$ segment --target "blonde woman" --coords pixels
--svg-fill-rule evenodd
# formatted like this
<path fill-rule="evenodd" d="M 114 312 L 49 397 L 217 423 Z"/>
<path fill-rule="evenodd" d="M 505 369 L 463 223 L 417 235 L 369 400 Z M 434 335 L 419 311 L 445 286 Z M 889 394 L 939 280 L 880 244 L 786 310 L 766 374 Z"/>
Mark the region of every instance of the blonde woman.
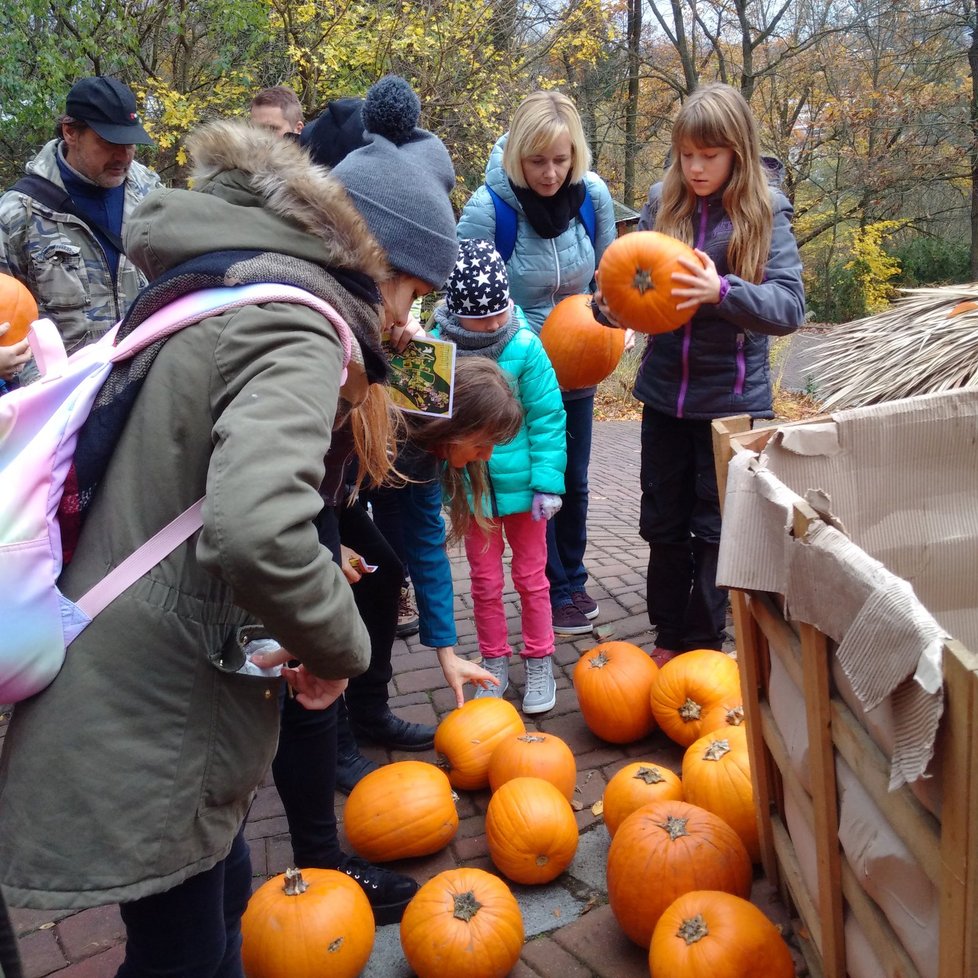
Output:
<path fill-rule="evenodd" d="M 550 310 L 565 296 L 593 291 L 594 272 L 604 250 L 615 237 L 613 202 L 604 181 L 589 169 L 591 158 L 577 109 L 568 97 L 552 90 L 529 94 L 515 112 L 509 132 L 498 139 L 487 164 L 485 181 L 465 206 L 458 227 L 459 238 L 491 240 L 505 261 L 513 301 L 524 310 L 528 324 L 538 334 Z M 586 590 L 587 573 L 584 562 L 587 539 L 588 473 L 593 417 L 594 387 L 562 392 L 567 421 L 567 452 L 566 489 L 561 510 L 548 524 L 548 554 L 547 567 L 554 632 L 563 635 L 587 634 L 599 609 Z"/>

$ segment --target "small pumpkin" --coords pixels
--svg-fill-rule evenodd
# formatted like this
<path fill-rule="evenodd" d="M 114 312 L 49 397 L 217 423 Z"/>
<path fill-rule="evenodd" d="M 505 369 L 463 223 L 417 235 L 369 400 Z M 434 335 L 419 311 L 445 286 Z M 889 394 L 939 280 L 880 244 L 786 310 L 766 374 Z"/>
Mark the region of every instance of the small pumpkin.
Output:
<path fill-rule="evenodd" d="M 267 881 L 253 893 L 241 920 L 243 969 L 249 978 L 321 978 L 325 973 L 334 978 L 357 978 L 365 968 L 374 945 L 375 923 L 370 904 L 362 888 L 346 874 L 333 870 L 311 869 L 291 869 Z"/>
<path fill-rule="evenodd" d="M 779 978 L 793 978 L 796 972 L 793 958 L 779 930 L 754 904 L 737 896 L 720 891 L 696 890 L 681 895 L 664 911 L 654 929 L 649 956 L 649 967 L 652 978 Z"/>
<path fill-rule="evenodd" d="M 697 306 L 677 310 L 677 305 L 684 300 L 673 296 L 672 291 L 676 284 L 672 278 L 674 273 L 688 274 L 689 270 L 680 263 L 681 256 L 700 265 L 700 260 L 688 245 L 670 236 L 654 231 L 638 231 L 620 236 L 607 247 L 600 261 L 597 274 L 598 285 L 612 315 L 620 324 L 640 332 L 653 334 L 671 331 L 684 325 L 695 314 Z"/>
<path fill-rule="evenodd" d="M 622 330 L 606 326 L 596 321 L 591 309 L 591 297 L 587 295 L 572 295 L 563 299 L 555 305 L 543 323 L 540 334 L 541 341 L 554 369 L 559 386 L 565 390 L 579 389 L 596 385 L 612 373 L 618 364 L 624 351 L 625 336 Z"/>
<path fill-rule="evenodd" d="M 508 878 L 518 883 L 533 885 L 550 882 L 568 867 L 577 849 L 579 834 L 574 812 L 569 802 L 553 784 L 540 778 L 532 777 L 519 777 L 505 782 L 491 797 L 485 816 L 485 828 L 488 850 L 493 863 Z"/>
<path fill-rule="evenodd" d="M 468 700 L 463 706 L 448 713 L 439 723 L 434 737 L 434 747 L 439 756 L 440 765 L 445 769 L 452 786 L 458 790 L 479 790 L 489 787 L 488 769 L 493 751 L 505 739 L 525 732 L 525 726 L 516 709 L 509 701 L 493 697 Z"/>
<path fill-rule="evenodd" d="M 710 731 L 707 727 L 723 725 L 727 709 L 742 702 L 737 662 L 730 656 L 717 650 L 701 649 L 683 653 L 670 660 L 661 668 L 651 691 L 651 709 L 660 727 L 674 742 L 686 747 Z"/>
<path fill-rule="evenodd" d="M 9 328 L 0 338 L 0 346 L 12 345 L 21 341 L 26 337 L 33 323 L 38 317 L 38 307 L 32 294 L 17 278 L 0 272 L 0 323 L 9 322 Z"/>
<path fill-rule="evenodd" d="M 344 826 L 348 840 L 355 851 L 370 862 L 382 862 L 431 854 L 444 848 L 455 836 L 459 823 L 454 794 L 447 775 L 434 764 L 408 760 L 385 765 L 365 775 L 353 788 L 344 807 Z"/>
<path fill-rule="evenodd" d="M 646 761 L 631 762 L 613 775 L 603 792 L 603 819 L 609 834 L 613 838 L 621 823 L 628 815 L 649 803 L 661 800 L 683 800 L 683 787 L 678 775 L 666 767 Z"/>
<path fill-rule="evenodd" d="M 682 765 L 682 779 L 685 801 L 701 807 L 721 817 L 738 833 L 754 862 L 760 862 L 760 845 L 745 727 L 740 726 L 711 732 L 697 740 L 686 750 Z"/>
<path fill-rule="evenodd" d="M 649 734 L 656 726 L 650 703 L 650 692 L 658 674 L 658 667 L 642 649 L 630 643 L 616 641 L 603 643 L 585 652 L 575 666 L 572 678 L 582 715 L 588 727 L 596 736 L 611 743 L 631 743 Z"/>
<path fill-rule="evenodd" d="M 418 978 L 503 978 L 516 966 L 524 941 L 523 921 L 518 903 L 506 883 L 496 876 L 477 868 L 456 868 L 439 873 L 419 889 L 406 908 L 400 926 L 400 938 L 405 957 Z"/>
<path fill-rule="evenodd" d="M 694 805 L 679 801 L 657 801 L 642 807 L 623 820 L 612 840 L 607 857 L 607 879 L 609 904 L 616 919 L 627 936 L 638 945 L 648 949 L 655 926 L 664 910 L 683 893 L 699 889 L 723 890 L 745 898 L 749 896 L 752 879 L 752 864 L 743 843 L 734 830 L 718 816 Z"/>
<path fill-rule="evenodd" d="M 517 777 L 529 776 L 542 778 L 555 786 L 569 801 L 573 799 L 577 778 L 576 762 L 572 751 L 565 741 L 552 734 L 528 731 L 505 739 L 492 752 L 488 773 L 490 786 L 494 792 L 503 784 Z"/>

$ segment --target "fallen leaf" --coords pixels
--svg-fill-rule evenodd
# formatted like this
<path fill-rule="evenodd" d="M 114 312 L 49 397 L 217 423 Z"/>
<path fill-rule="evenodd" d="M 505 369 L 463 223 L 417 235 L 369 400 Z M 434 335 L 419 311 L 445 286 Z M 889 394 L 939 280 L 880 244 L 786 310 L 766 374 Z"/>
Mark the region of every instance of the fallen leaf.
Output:
<path fill-rule="evenodd" d="M 603 799 L 600 799 L 591 806 L 591 811 L 593 815 L 598 816 L 603 815 Z"/>
<path fill-rule="evenodd" d="M 593 632 L 594 636 L 600 641 L 604 641 L 610 638 L 615 634 L 615 630 L 614 626 L 607 624 L 594 627 Z"/>

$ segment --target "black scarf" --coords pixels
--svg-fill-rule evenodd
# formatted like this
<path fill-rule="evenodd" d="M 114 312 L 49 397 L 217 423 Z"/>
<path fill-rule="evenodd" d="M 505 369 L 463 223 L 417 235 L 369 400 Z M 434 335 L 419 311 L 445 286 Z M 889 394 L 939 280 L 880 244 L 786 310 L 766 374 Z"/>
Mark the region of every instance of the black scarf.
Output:
<path fill-rule="evenodd" d="M 530 225 L 542 239 L 555 239 L 566 230 L 577 216 L 585 198 L 586 188 L 583 180 L 577 183 L 570 183 L 570 172 L 560 189 L 551 197 L 543 197 L 528 187 L 519 187 L 510 180 L 510 186 L 522 206 L 525 215 Z"/>
<path fill-rule="evenodd" d="M 141 292 L 118 328 L 117 343 L 156 311 L 186 294 L 203 289 L 255 283 L 286 284 L 304 289 L 337 306 L 337 285 L 351 296 L 350 301 L 380 305 L 381 297 L 376 285 L 369 277 L 353 270 L 326 269 L 307 261 L 278 253 L 252 250 L 229 250 L 205 254 L 166 271 Z M 136 398 L 165 338 L 113 367 L 100 390 L 78 437 L 76 448 L 58 511 L 65 565 L 70 560 L 83 521 Z M 346 317 L 361 348 L 366 376 L 371 383 L 387 380 L 387 361 L 377 337 L 364 331 Z"/>

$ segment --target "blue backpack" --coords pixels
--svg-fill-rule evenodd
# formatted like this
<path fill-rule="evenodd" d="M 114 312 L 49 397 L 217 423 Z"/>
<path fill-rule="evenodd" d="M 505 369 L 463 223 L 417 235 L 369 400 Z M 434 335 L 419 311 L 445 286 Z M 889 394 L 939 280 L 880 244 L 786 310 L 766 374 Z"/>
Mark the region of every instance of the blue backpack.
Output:
<path fill-rule="evenodd" d="M 495 214 L 495 248 L 505 263 L 509 261 L 514 251 L 517 234 L 518 217 L 516 210 L 487 185 L 486 186 L 494 206 Z M 594 205 L 589 193 L 585 192 L 584 199 L 577 214 L 584 226 L 593 248 L 596 238 L 596 219 Z"/>

